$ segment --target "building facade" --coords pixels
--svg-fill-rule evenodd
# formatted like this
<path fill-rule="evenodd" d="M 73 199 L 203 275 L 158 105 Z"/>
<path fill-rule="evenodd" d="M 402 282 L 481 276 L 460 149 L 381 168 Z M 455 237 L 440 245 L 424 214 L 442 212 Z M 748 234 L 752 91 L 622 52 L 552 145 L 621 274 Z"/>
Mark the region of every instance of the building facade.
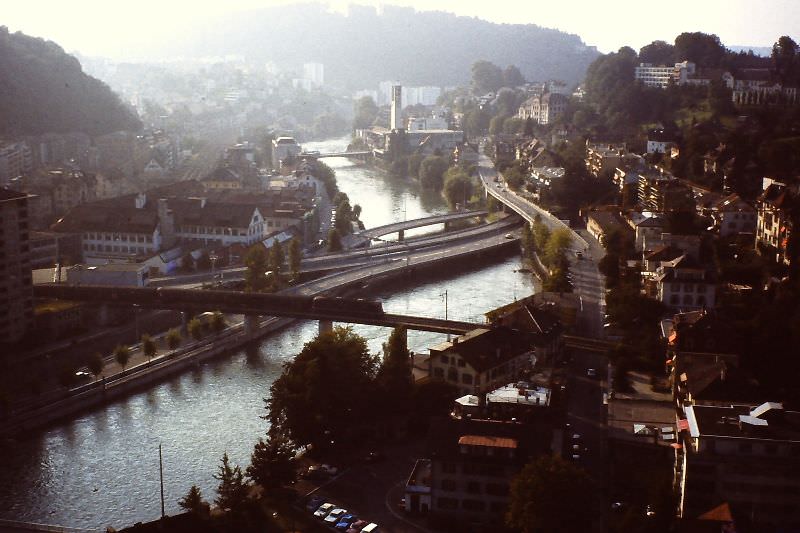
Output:
<path fill-rule="evenodd" d="M 30 262 L 30 231 L 28 219 L 28 194 L 0 188 L 0 343 L 15 342 L 22 338 L 32 323 L 34 316 L 32 286 L 32 276 Z"/>

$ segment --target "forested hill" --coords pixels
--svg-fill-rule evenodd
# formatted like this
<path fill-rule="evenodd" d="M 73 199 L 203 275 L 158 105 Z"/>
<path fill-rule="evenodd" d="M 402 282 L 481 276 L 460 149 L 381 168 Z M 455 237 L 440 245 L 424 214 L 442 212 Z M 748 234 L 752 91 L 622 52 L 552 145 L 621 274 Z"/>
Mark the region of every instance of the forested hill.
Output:
<path fill-rule="evenodd" d="M 174 52 L 183 56 L 219 56 L 233 54 L 260 61 L 272 61 L 283 67 L 301 67 L 304 62 L 324 63 L 326 81 L 354 89 L 372 87 L 381 81 L 394 80 L 407 85 L 454 85 L 467 83 L 471 65 L 478 60 L 487 60 L 502 66 L 516 64 L 528 80 L 560 79 L 572 85 L 581 81 L 589 64 L 599 55 L 594 48 L 587 47 L 578 36 L 529 24 L 524 25 L 496 24 L 474 18 L 461 17 L 441 12 L 416 12 L 412 9 L 386 6 L 379 15 L 373 7 L 351 6 L 348 15 L 328 11 L 318 3 L 274 7 L 220 17 L 209 27 L 199 30 L 200 35 L 183 42 Z"/>
<path fill-rule="evenodd" d="M 93 136 L 119 130 L 135 130 L 141 127 L 139 120 L 104 83 L 83 73 L 80 63 L 55 43 L 28 36 L 18 32 L 11 34 L 5 26 L 0 26 L 0 135 L 33 135 L 48 132 L 80 131 Z"/>

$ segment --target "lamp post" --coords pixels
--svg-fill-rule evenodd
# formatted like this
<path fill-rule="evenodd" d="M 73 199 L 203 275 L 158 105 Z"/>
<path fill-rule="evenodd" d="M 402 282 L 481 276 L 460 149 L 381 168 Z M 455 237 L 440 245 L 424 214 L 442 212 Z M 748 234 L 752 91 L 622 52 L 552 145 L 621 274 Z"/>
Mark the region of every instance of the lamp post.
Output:
<path fill-rule="evenodd" d="M 445 309 L 445 320 L 448 320 L 448 292 L 446 289 L 443 293 L 439 295 L 444 297 Z M 450 335 L 448 332 L 447 336 L 447 340 L 449 343 L 450 339 Z"/>
<path fill-rule="evenodd" d="M 211 261 L 211 265 L 212 283 L 213 285 L 216 280 L 215 268 L 216 262 L 219 258 L 219 257 L 213 250 L 209 255 L 209 260 Z"/>

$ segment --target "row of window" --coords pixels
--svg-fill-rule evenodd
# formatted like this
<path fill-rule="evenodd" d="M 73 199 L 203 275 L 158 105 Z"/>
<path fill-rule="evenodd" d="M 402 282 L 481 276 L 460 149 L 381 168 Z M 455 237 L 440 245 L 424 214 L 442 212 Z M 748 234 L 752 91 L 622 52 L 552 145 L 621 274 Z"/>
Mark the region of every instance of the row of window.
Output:
<path fill-rule="evenodd" d="M 131 234 L 119 233 L 85 232 L 82 237 L 87 240 L 93 240 L 114 241 L 138 243 L 152 243 L 152 235 Z"/>
<path fill-rule="evenodd" d="M 708 304 L 705 295 L 698 295 L 696 299 L 690 294 L 684 294 L 682 301 L 679 294 L 672 294 L 670 297 L 669 304 L 672 305 L 680 305 L 680 304 L 692 306 L 696 305 L 700 306 Z"/>
<path fill-rule="evenodd" d="M 505 477 L 506 474 L 502 465 L 494 464 L 484 464 L 468 462 L 462 462 L 462 470 L 465 475 L 471 475 L 489 477 Z M 441 469 L 444 474 L 454 474 L 458 471 L 457 463 L 453 462 L 444 462 Z"/>
<path fill-rule="evenodd" d="M 109 252 L 128 253 L 143 254 L 147 253 L 150 249 L 146 247 L 129 246 L 84 244 L 82 249 L 87 252 L 91 251 L 102 252 Z"/>

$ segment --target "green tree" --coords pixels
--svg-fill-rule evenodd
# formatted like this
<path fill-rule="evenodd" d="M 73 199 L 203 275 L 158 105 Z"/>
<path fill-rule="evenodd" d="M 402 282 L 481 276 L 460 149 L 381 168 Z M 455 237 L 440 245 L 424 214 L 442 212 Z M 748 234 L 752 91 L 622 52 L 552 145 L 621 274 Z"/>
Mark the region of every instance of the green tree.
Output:
<path fill-rule="evenodd" d="M 400 326 L 393 330 L 387 342 L 383 344 L 383 360 L 378 370 L 376 380 L 378 387 L 386 401 L 386 411 L 390 413 L 402 412 L 407 408 L 413 386 L 412 363 L 407 344 L 407 328 Z"/>
<path fill-rule="evenodd" d="M 478 94 L 483 94 L 496 91 L 503 86 L 503 72 L 500 67 L 486 60 L 481 60 L 474 63 L 471 68 L 472 74 L 472 84 L 474 91 Z"/>
<path fill-rule="evenodd" d="M 566 228 L 561 227 L 553 231 L 548 238 L 544 251 L 543 261 L 549 265 L 555 265 L 558 261 L 560 257 L 564 255 L 565 251 L 569 248 L 572 242 L 572 236 L 570 231 Z"/>
<path fill-rule="evenodd" d="M 419 178 L 423 187 L 438 190 L 442 188 L 443 182 L 443 176 L 449 166 L 447 161 L 443 156 L 428 156 L 421 162 L 419 172 Z"/>
<path fill-rule="evenodd" d="M 691 61 L 702 67 L 718 67 L 722 62 L 726 54 L 725 49 L 717 35 L 698 32 L 684 32 L 676 37 L 674 45 L 674 56 L 678 61 L 682 61 L 686 60 Z"/>
<path fill-rule="evenodd" d="M 500 114 L 495 116 L 490 120 L 489 127 L 489 131 L 490 135 L 495 135 L 503 133 L 503 126 L 506 119 L 509 118 L 507 115 L 502 115 Z"/>
<path fill-rule="evenodd" d="M 486 111 L 477 107 L 466 112 L 463 118 L 463 126 L 465 134 L 469 137 L 476 137 L 482 135 L 488 130 L 492 116 Z"/>
<path fill-rule="evenodd" d="M 144 355 L 150 359 L 156 354 L 157 350 L 156 344 L 150 335 L 144 334 L 141 338 L 141 344 Z"/>
<path fill-rule="evenodd" d="M 367 129 L 372 127 L 378 115 L 379 111 L 378 107 L 372 97 L 368 96 L 364 96 L 355 102 L 354 107 L 354 118 L 353 125 L 354 129 Z"/>
<path fill-rule="evenodd" d="M 87 360 L 86 365 L 88 369 L 94 376 L 96 379 L 102 373 L 104 366 L 104 361 L 102 357 L 99 353 L 95 352 L 95 353 L 89 356 Z"/>
<path fill-rule="evenodd" d="M 465 208 L 473 193 L 473 182 L 463 169 L 456 167 L 452 167 L 445 172 L 444 183 L 444 195 L 449 205 L 454 208 L 459 203 Z"/>
<path fill-rule="evenodd" d="M 503 115 L 507 117 L 513 116 L 517 114 L 520 102 L 516 92 L 513 90 L 508 88 L 504 88 L 499 90 L 497 95 L 495 104 L 497 109 L 498 116 Z"/>
<path fill-rule="evenodd" d="M 262 292 L 268 287 L 268 280 L 266 274 L 268 267 L 268 261 L 266 252 L 261 244 L 257 244 L 249 249 L 245 257 L 244 263 L 246 267 L 245 276 L 245 290 L 248 292 Z"/>
<path fill-rule="evenodd" d="M 299 239 L 295 238 L 290 241 L 288 252 L 288 260 L 290 272 L 293 279 L 297 279 L 299 275 L 302 258 L 302 252 Z"/>
<path fill-rule="evenodd" d="M 210 324 L 212 332 L 218 333 L 222 332 L 226 326 L 226 322 L 224 314 L 219 311 L 214 311 L 212 315 Z"/>
<path fill-rule="evenodd" d="M 169 349 L 173 350 L 180 346 L 182 339 L 180 331 L 175 328 L 171 328 L 168 332 L 166 336 L 166 342 Z"/>
<path fill-rule="evenodd" d="M 508 65 L 503 72 L 503 85 L 506 87 L 518 87 L 524 85 L 526 81 L 523 76 L 518 67 L 514 65 Z"/>
<path fill-rule="evenodd" d="M 113 354 L 117 364 L 118 362 L 124 371 L 130 359 L 130 351 L 127 345 L 118 345 L 114 350 Z"/>
<path fill-rule="evenodd" d="M 198 318 L 192 318 L 187 325 L 187 330 L 190 336 L 199 341 L 203 338 L 203 325 Z"/>
<path fill-rule="evenodd" d="M 570 531 L 589 531 L 594 515 L 590 504 L 594 497 L 591 481 L 582 469 L 560 458 L 551 456 L 543 456 L 528 464 L 511 482 L 509 507 L 506 517 L 506 524 L 510 527 L 528 533 L 552 533 Z"/>
<path fill-rule="evenodd" d="M 206 271 L 211 269 L 211 262 L 209 253 L 207 251 L 203 251 L 201 255 L 196 262 L 196 266 L 197 270 L 202 271 Z"/>
<path fill-rule="evenodd" d="M 334 443 L 347 442 L 347 437 L 352 437 L 354 424 L 368 424 L 374 413 L 371 408 L 372 380 L 376 370 L 377 359 L 369 353 L 365 339 L 353 332 L 351 328 L 335 327 L 332 332 L 322 333 L 306 344 L 296 358 L 285 365 L 282 374 L 272 385 L 270 398 L 266 400 L 271 424 L 285 429 L 289 438 L 299 445 L 312 444 L 320 453 Z M 343 412 L 349 422 L 342 425 Z"/>
<path fill-rule="evenodd" d="M 279 278 L 281 272 L 282 272 L 285 261 L 285 254 L 282 246 L 276 238 L 269 250 L 268 269 L 274 272 L 276 279 Z"/>
<path fill-rule="evenodd" d="M 418 176 L 421 163 L 425 157 L 421 154 L 415 153 L 408 156 L 407 161 L 407 176 Z"/>
<path fill-rule="evenodd" d="M 215 504 L 220 508 L 227 511 L 231 510 L 235 511 L 241 508 L 246 501 L 247 497 L 247 488 L 241 468 L 238 466 L 231 467 L 227 453 L 226 451 L 221 460 L 221 464 L 217 473 L 213 477 L 219 481 L 217 492 L 218 496 L 215 500 Z"/>
<path fill-rule="evenodd" d="M 656 40 L 641 48 L 639 52 L 639 62 L 648 63 L 655 65 L 663 65 L 667 66 L 672 65 L 678 61 L 683 61 L 683 59 L 675 59 L 675 46 L 662 40 Z"/>
<path fill-rule="evenodd" d="M 328 197 L 332 198 L 337 194 L 338 190 L 336 179 L 335 171 L 323 162 L 318 159 L 313 163 L 313 169 L 311 169 L 310 173 L 324 184 Z"/>
<path fill-rule="evenodd" d="M 196 485 L 192 485 L 188 493 L 177 502 L 179 506 L 186 511 L 197 515 L 201 513 L 203 508 L 203 503 L 201 491 Z"/>
<path fill-rule="evenodd" d="M 295 454 L 293 445 L 286 435 L 281 431 L 269 431 L 266 440 L 259 438 L 251 455 L 251 463 L 246 470 L 246 476 L 266 489 L 273 489 L 295 480 Z"/>
<path fill-rule="evenodd" d="M 327 249 L 330 252 L 338 252 L 343 249 L 341 235 L 336 228 L 331 228 L 328 234 L 328 238 Z"/>

